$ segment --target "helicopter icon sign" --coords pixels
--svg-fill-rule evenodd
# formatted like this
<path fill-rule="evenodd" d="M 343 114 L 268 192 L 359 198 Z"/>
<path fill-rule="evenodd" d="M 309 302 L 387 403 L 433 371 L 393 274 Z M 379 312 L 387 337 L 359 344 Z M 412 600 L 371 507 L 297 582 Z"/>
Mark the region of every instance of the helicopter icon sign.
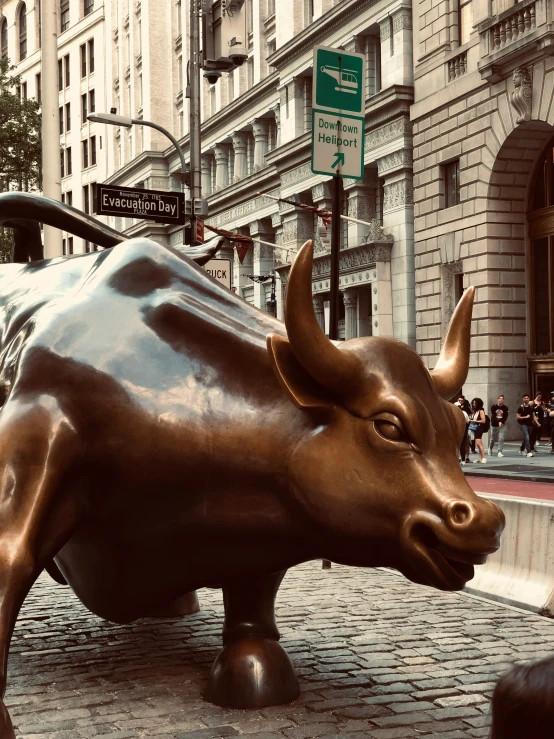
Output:
<path fill-rule="evenodd" d="M 314 93 L 313 108 L 351 113 L 361 115 L 364 111 L 364 72 L 365 60 L 362 54 L 326 47 L 318 46 L 314 49 Z"/>

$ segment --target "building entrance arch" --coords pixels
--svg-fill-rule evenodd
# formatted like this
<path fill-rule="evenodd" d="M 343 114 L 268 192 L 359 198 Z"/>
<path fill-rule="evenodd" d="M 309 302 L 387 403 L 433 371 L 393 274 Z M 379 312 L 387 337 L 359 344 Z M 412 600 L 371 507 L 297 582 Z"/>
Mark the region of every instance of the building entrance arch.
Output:
<path fill-rule="evenodd" d="M 496 154 L 489 179 L 487 203 L 486 232 L 488 257 L 498 278 L 498 289 L 491 292 L 497 296 L 498 306 L 489 306 L 488 316 L 496 316 L 499 336 L 496 340 L 497 347 L 496 372 L 499 392 L 513 391 L 519 398 L 522 392 L 554 389 L 543 385 L 554 382 L 554 352 L 550 357 L 538 355 L 543 353 L 537 350 L 535 329 L 537 316 L 541 316 L 544 287 L 541 281 L 537 292 L 534 287 L 535 277 L 535 239 L 531 237 L 532 224 L 536 222 L 535 180 L 540 169 L 544 167 L 544 159 L 554 144 L 554 126 L 542 121 L 529 121 L 517 126 L 506 138 Z M 554 245 L 554 200 L 550 213 L 553 226 L 552 236 Z M 554 345 L 549 346 L 549 353 L 554 351 Z M 554 199 L 554 180 L 552 180 L 552 193 Z M 543 263 L 544 249 L 540 254 Z"/>

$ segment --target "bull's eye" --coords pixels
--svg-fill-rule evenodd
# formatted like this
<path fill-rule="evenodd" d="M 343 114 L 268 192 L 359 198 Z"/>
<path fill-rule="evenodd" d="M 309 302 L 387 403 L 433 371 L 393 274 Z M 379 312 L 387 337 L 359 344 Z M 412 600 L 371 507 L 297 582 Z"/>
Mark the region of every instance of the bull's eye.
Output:
<path fill-rule="evenodd" d="M 383 420 L 376 420 L 374 423 L 376 431 L 385 439 L 396 442 L 407 441 L 404 433 L 399 426 L 391 422 Z"/>

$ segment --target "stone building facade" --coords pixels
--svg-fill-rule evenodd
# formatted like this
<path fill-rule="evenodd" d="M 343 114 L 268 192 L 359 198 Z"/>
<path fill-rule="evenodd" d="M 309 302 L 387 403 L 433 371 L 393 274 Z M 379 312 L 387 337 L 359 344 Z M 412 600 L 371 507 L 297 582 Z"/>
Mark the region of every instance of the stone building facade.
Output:
<path fill-rule="evenodd" d="M 313 289 L 315 310 L 323 327 L 328 323 L 330 233 L 311 212 L 264 197 L 265 193 L 323 208 L 331 209 L 330 179 L 310 172 L 312 109 L 313 46 L 320 44 L 362 52 L 367 59 L 365 174 L 364 181 L 345 181 L 344 212 L 368 222 L 368 226 L 343 222 L 341 264 L 341 334 L 346 338 L 369 334 L 394 336 L 415 346 L 415 316 L 413 226 L 412 143 L 409 113 L 413 98 L 412 16 L 410 5 L 398 0 L 369 3 L 365 0 L 246 0 L 248 19 L 248 60 L 239 68 L 223 77 L 213 86 L 203 82 L 202 188 L 209 205 L 208 224 L 249 235 L 276 246 L 255 243 L 241 263 L 231 246 L 224 250 L 234 261 L 234 289 L 248 301 L 268 310 L 271 283 L 252 282 L 248 275 L 277 275 L 277 314 L 281 316 L 290 263 L 305 239 L 316 237 Z M 119 0 L 112 10 L 111 56 L 114 70 L 109 106 L 123 114 L 153 120 L 178 134 L 186 155 L 188 151 L 188 102 L 184 96 L 186 81 L 188 1 L 167 0 L 168 13 L 159 13 L 159 3 L 149 0 Z M 135 126 L 130 132 L 116 129 L 105 133 L 112 138 L 110 183 L 167 190 L 179 186 L 173 175 L 180 169 L 177 154 L 155 132 Z M 131 235 L 147 235 L 174 246 L 182 244 L 181 230 L 143 222 L 112 219 L 111 224 Z"/>
<path fill-rule="evenodd" d="M 471 0 L 455 7 L 447 0 L 423 0 L 414 7 L 414 76 L 415 100 L 411 114 L 414 138 L 415 279 L 416 283 L 417 348 L 432 368 L 437 357 L 442 335 L 462 289 L 472 284 L 476 287 L 471 364 L 465 395 L 482 397 L 490 405 L 501 392 L 513 410 L 523 391 L 554 391 L 554 180 L 552 176 L 554 132 L 553 82 L 554 78 L 553 4 L 548 0 Z"/>

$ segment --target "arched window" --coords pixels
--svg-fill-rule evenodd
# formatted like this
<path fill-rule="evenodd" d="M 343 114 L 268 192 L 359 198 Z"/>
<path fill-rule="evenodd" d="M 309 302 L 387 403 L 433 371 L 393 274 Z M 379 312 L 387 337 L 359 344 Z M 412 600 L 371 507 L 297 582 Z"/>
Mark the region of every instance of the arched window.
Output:
<path fill-rule="evenodd" d="M 8 28 L 7 19 L 4 17 L 1 22 L 0 31 L 0 43 L 1 49 L 0 53 L 2 58 L 8 57 Z"/>
<path fill-rule="evenodd" d="M 18 13 L 19 48 L 19 62 L 25 59 L 27 55 L 27 30 L 26 7 L 25 3 L 21 3 Z"/>

